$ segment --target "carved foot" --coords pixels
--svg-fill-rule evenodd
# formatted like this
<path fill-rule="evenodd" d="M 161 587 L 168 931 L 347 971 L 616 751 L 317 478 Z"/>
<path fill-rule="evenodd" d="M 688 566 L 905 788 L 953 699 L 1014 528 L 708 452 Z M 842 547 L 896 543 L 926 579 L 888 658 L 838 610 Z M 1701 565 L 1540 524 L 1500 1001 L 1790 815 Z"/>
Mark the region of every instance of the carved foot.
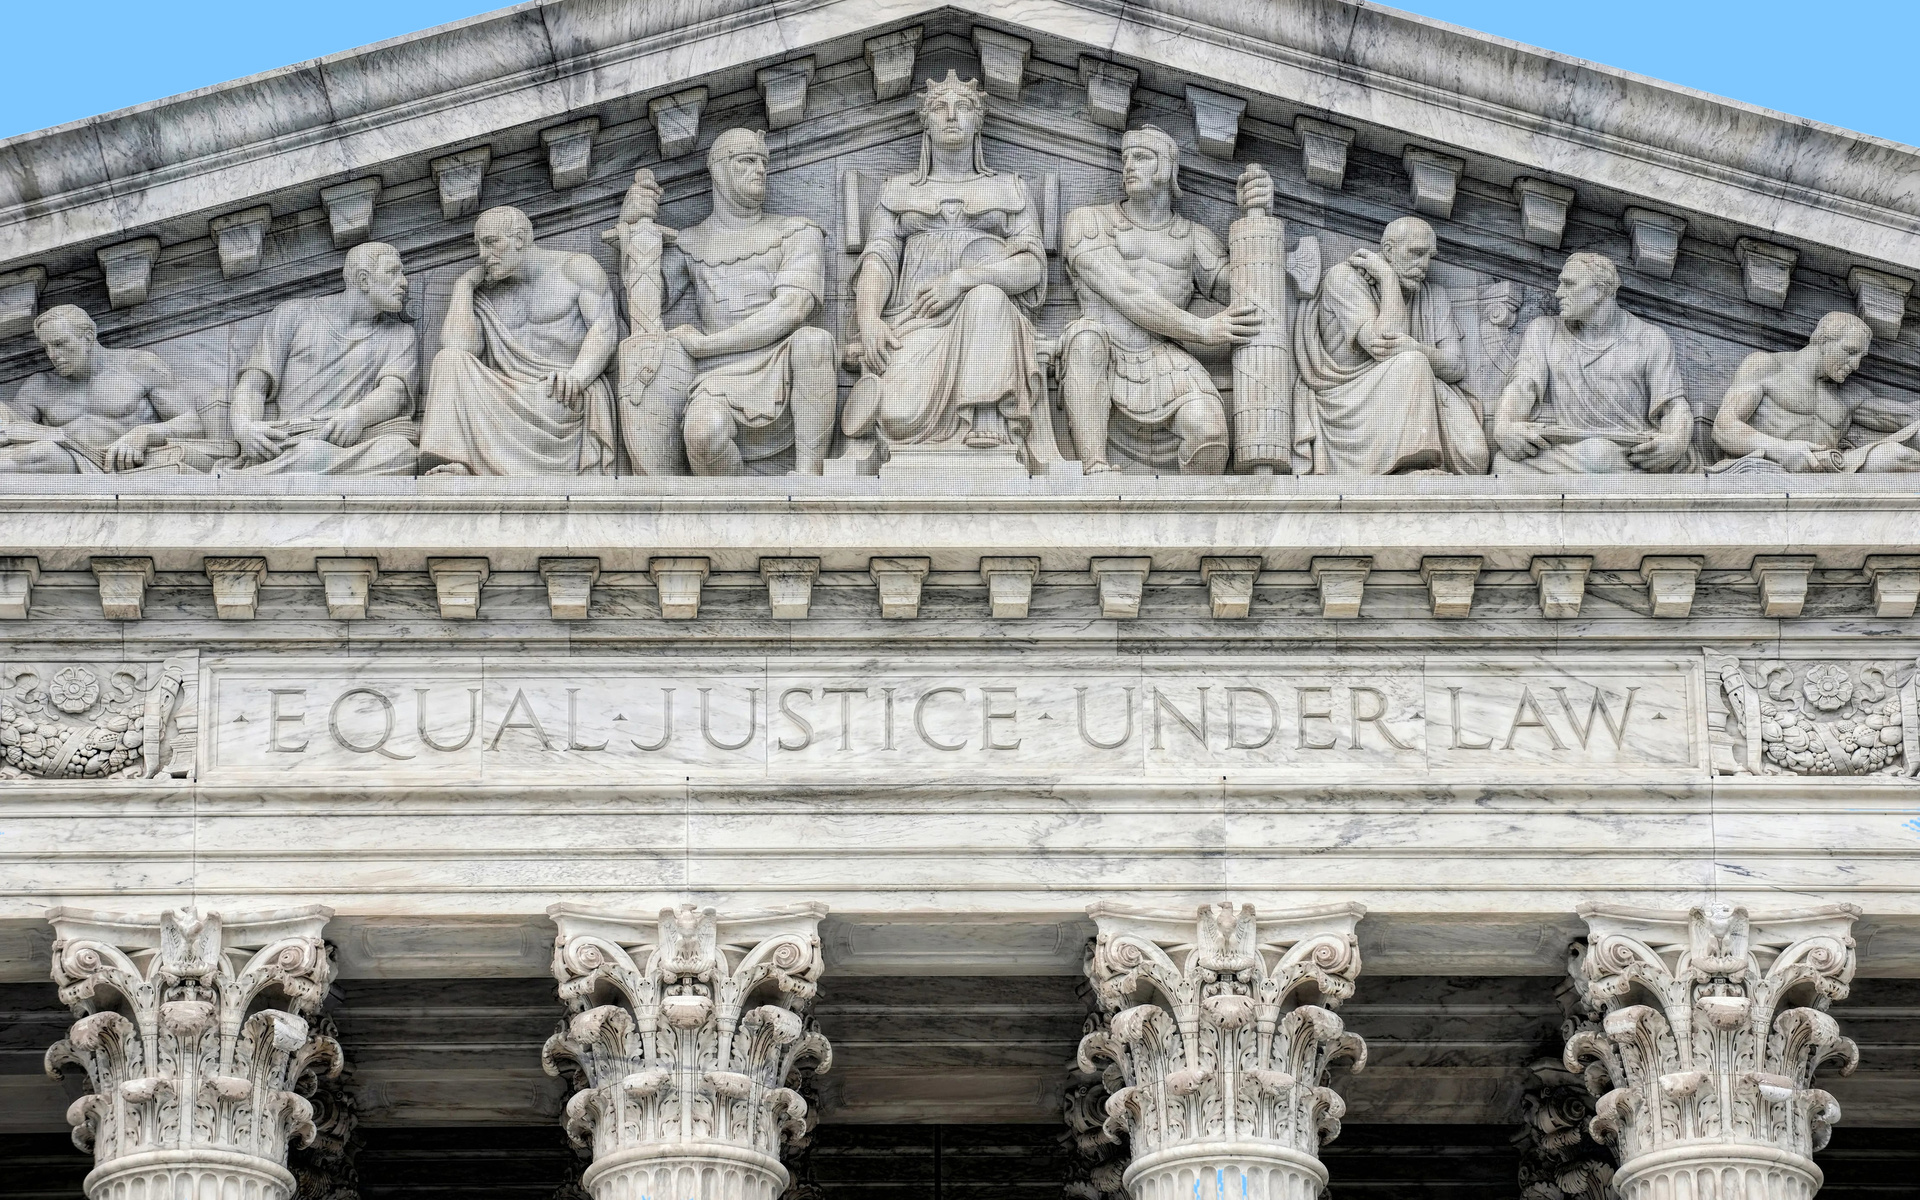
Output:
<path fill-rule="evenodd" d="M 1091 475 L 1107 473 L 1119 473 L 1122 468 L 1102 460 L 1089 460 L 1083 463 L 1082 470 L 1083 475 Z"/>
<path fill-rule="evenodd" d="M 465 463 L 450 462 L 433 467 L 424 473 L 428 476 L 473 476 L 473 472 Z"/>

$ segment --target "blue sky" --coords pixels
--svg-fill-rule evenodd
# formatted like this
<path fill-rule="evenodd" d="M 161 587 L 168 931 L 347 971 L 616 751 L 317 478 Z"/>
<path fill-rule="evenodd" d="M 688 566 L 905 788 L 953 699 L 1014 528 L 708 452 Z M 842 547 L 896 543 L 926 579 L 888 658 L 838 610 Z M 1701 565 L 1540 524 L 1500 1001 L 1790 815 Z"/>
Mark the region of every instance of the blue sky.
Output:
<path fill-rule="evenodd" d="M 1920 144 L 1920 108 L 1906 91 L 1912 47 L 1920 40 L 1920 0 L 1845 0 L 1832 6 L 1775 0 L 1593 0 L 1411 0 L 1403 6 L 1431 17 L 1805 117 L 1912 144 Z M 107 0 L 76 5 L 38 0 L 0 0 L 12 52 L 0 77 L 0 138 L 54 125 L 438 25 L 500 7 L 480 0 Z"/>

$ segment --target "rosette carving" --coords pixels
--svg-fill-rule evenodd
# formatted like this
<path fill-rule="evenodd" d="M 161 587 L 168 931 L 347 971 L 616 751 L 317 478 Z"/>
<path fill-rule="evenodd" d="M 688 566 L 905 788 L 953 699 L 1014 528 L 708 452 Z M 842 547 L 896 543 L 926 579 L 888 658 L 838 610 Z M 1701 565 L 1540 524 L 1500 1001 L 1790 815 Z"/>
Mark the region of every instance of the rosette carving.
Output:
<path fill-rule="evenodd" d="M 1824 1147 L 1839 1111 L 1830 1094 L 1812 1085 L 1820 1066 L 1835 1061 L 1849 1074 L 1858 1062 L 1857 1050 L 1825 1009 L 1846 995 L 1856 965 L 1851 928 L 1857 908 L 1837 906 L 1757 918 L 1741 908 L 1710 904 L 1681 914 L 1628 909 L 1582 909 L 1592 936 L 1573 966 L 1574 982 L 1597 1025 L 1578 1030 L 1566 1042 L 1564 1066 L 1583 1075 L 1597 1101 L 1590 1129 L 1594 1138 L 1612 1145 L 1621 1164 L 1614 1183 L 1623 1199 L 1688 1192 L 1701 1180 L 1730 1169 L 1765 1179 L 1768 1200 L 1811 1197 L 1821 1177 L 1810 1156 Z"/>
<path fill-rule="evenodd" d="M 0 778 L 85 779 L 140 779 L 162 775 L 190 777 L 197 732 L 197 655 L 182 655 L 154 664 L 7 664 L 0 667 Z"/>
<path fill-rule="evenodd" d="M 550 1075 L 573 1071 L 586 1082 L 568 1103 L 563 1123 L 570 1140 L 594 1154 L 582 1184 L 593 1197 L 659 1195 L 773 1200 L 789 1183 L 780 1159 L 782 1147 L 806 1136 L 809 1106 L 796 1086 L 801 1065 L 828 1070 L 832 1051 L 809 1017 L 823 965 L 817 928 L 825 908 L 812 905 L 722 919 L 714 910 L 684 905 L 651 919 L 596 913 L 561 905 L 549 910 L 559 929 L 552 967 L 571 1017 L 544 1047 L 543 1062 Z"/>
<path fill-rule="evenodd" d="M 92 1197 L 135 1194 L 173 1195 L 239 1188 L 264 1200 L 289 1200 L 296 1182 L 286 1167 L 288 1147 L 315 1138 L 314 1080 L 339 1073 L 339 1044 L 309 1024 L 332 981 L 332 964 L 320 935 L 332 912 L 319 906 L 227 917 L 181 909 L 154 917 L 128 917 L 57 908 L 48 913 L 55 930 L 53 977 L 77 1021 L 46 1054 L 46 1070 L 57 1078 L 64 1067 L 80 1067 L 93 1087 L 68 1110 L 75 1144 L 96 1157 L 85 1187 Z"/>
<path fill-rule="evenodd" d="M 1333 1064 L 1349 1059 L 1355 1071 L 1365 1065 L 1365 1043 L 1347 1030 L 1333 1009 L 1351 995 L 1361 966 L 1353 927 L 1365 910 L 1356 905 L 1304 910 L 1262 918 L 1249 906 L 1203 905 L 1194 916 L 1175 916 L 1104 904 L 1089 910 L 1099 931 L 1087 954 L 1086 971 L 1108 1023 L 1085 1034 L 1079 1050 L 1079 1068 L 1105 1081 L 1104 1136 L 1129 1141 L 1131 1162 L 1124 1174 L 1125 1189 L 1138 1200 L 1173 1200 L 1206 1179 L 1208 1189 L 1258 1198 L 1317 1194 L 1328 1178 L 1317 1157 L 1321 1142 L 1337 1137 L 1346 1105 L 1331 1085 Z"/>

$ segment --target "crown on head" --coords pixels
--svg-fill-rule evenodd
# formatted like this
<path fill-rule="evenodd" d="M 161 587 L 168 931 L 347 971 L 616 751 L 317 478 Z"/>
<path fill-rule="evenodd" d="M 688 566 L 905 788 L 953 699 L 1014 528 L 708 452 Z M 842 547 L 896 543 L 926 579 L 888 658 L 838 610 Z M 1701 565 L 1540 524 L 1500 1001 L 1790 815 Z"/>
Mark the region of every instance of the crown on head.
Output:
<path fill-rule="evenodd" d="M 984 104 L 985 92 L 977 79 L 961 80 L 954 69 L 950 68 L 944 79 L 928 78 L 922 98 L 923 105 L 943 95 L 956 95 Z"/>

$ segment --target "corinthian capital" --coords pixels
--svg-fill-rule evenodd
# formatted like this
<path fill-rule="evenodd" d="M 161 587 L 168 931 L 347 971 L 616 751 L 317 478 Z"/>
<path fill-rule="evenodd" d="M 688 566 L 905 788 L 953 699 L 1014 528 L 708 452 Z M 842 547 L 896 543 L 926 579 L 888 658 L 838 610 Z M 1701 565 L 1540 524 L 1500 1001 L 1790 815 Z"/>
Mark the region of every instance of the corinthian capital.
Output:
<path fill-rule="evenodd" d="M 1204 1180 L 1200 1197 L 1316 1195 L 1328 1178 L 1318 1159 L 1319 1143 L 1337 1136 L 1345 1104 L 1329 1084 L 1332 1063 L 1350 1058 L 1356 1071 L 1365 1063 L 1365 1044 L 1330 1010 L 1351 995 L 1361 966 L 1353 927 L 1365 910 L 1355 904 L 1302 910 L 1261 918 L 1251 905 L 1220 904 L 1179 916 L 1101 904 L 1089 909 L 1098 929 L 1085 968 L 1110 1023 L 1082 1038 L 1080 1068 L 1092 1074 L 1109 1062 L 1105 1132 L 1131 1140 L 1131 1164 L 1123 1176 L 1128 1193 L 1138 1198 L 1174 1198 L 1177 1179 Z"/>
<path fill-rule="evenodd" d="M 1621 1164 L 1614 1183 L 1623 1199 L 1695 1192 L 1729 1169 L 1768 1179 L 1766 1196 L 1811 1197 L 1822 1177 L 1809 1156 L 1824 1146 L 1840 1112 L 1831 1094 L 1812 1086 L 1819 1066 L 1838 1060 L 1849 1073 L 1859 1060 L 1857 1050 L 1825 1009 L 1846 994 L 1855 969 L 1855 945 L 1850 933 L 1858 908 L 1834 906 L 1755 917 L 1739 906 L 1709 905 L 1682 912 L 1583 907 L 1590 932 L 1588 947 L 1571 968 L 1582 999 L 1600 1023 L 1568 1038 L 1564 1058 L 1600 1098 L 1590 1127 L 1596 1139 L 1612 1143 Z"/>
<path fill-rule="evenodd" d="M 54 927 L 53 978 L 77 1018 L 68 1035 L 46 1052 L 46 1070 L 56 1077 L 66 1065 L 84 1069 L 94 1090 L 68 1109 L 74 1143 L 95 1155 L 96 1167 L 85 1182 L 88 1196 L 240 1194 L 288 1200 L 295 1183 L 285 1164 L 288 1144 L 314 1138 L 313 1106 L 295 1089 L 308 1074 L 338 1072 L 340 1047 L 308 1025 L 332 981 L 332 965 L 320 934 L 332 910 L 314 907 L 229 916 L 183 909 L 152 916 L 125 916 L 56 907 L 47 916 Z"/>
<path fill-rule="evenodd" d="M 807 1103 L 788 1082 L 799 1064 L 809 1059 L 826 1071 L 832 1051 L 809 1017 L 823 964 L 817 928 L 825 906 L 807 905 L 722 918 L 714 909 L 683 905 L 652 918 L 606 914 L 560 905 L 548 910 L 559 929 L 552 966 L 571 1019 L 547 1043 L 542 1057 L 549 1075 L 574 1070 L 587 1085 L 567 1105 L 565 1124 L 570 1140 L 594 1153 L 582 1183 L 596 1199 L 647 1195 L 688 1200 L 774 1200 L 789 1182 L 779 1158 L 782 1144 L 806 1132 Z"/>

